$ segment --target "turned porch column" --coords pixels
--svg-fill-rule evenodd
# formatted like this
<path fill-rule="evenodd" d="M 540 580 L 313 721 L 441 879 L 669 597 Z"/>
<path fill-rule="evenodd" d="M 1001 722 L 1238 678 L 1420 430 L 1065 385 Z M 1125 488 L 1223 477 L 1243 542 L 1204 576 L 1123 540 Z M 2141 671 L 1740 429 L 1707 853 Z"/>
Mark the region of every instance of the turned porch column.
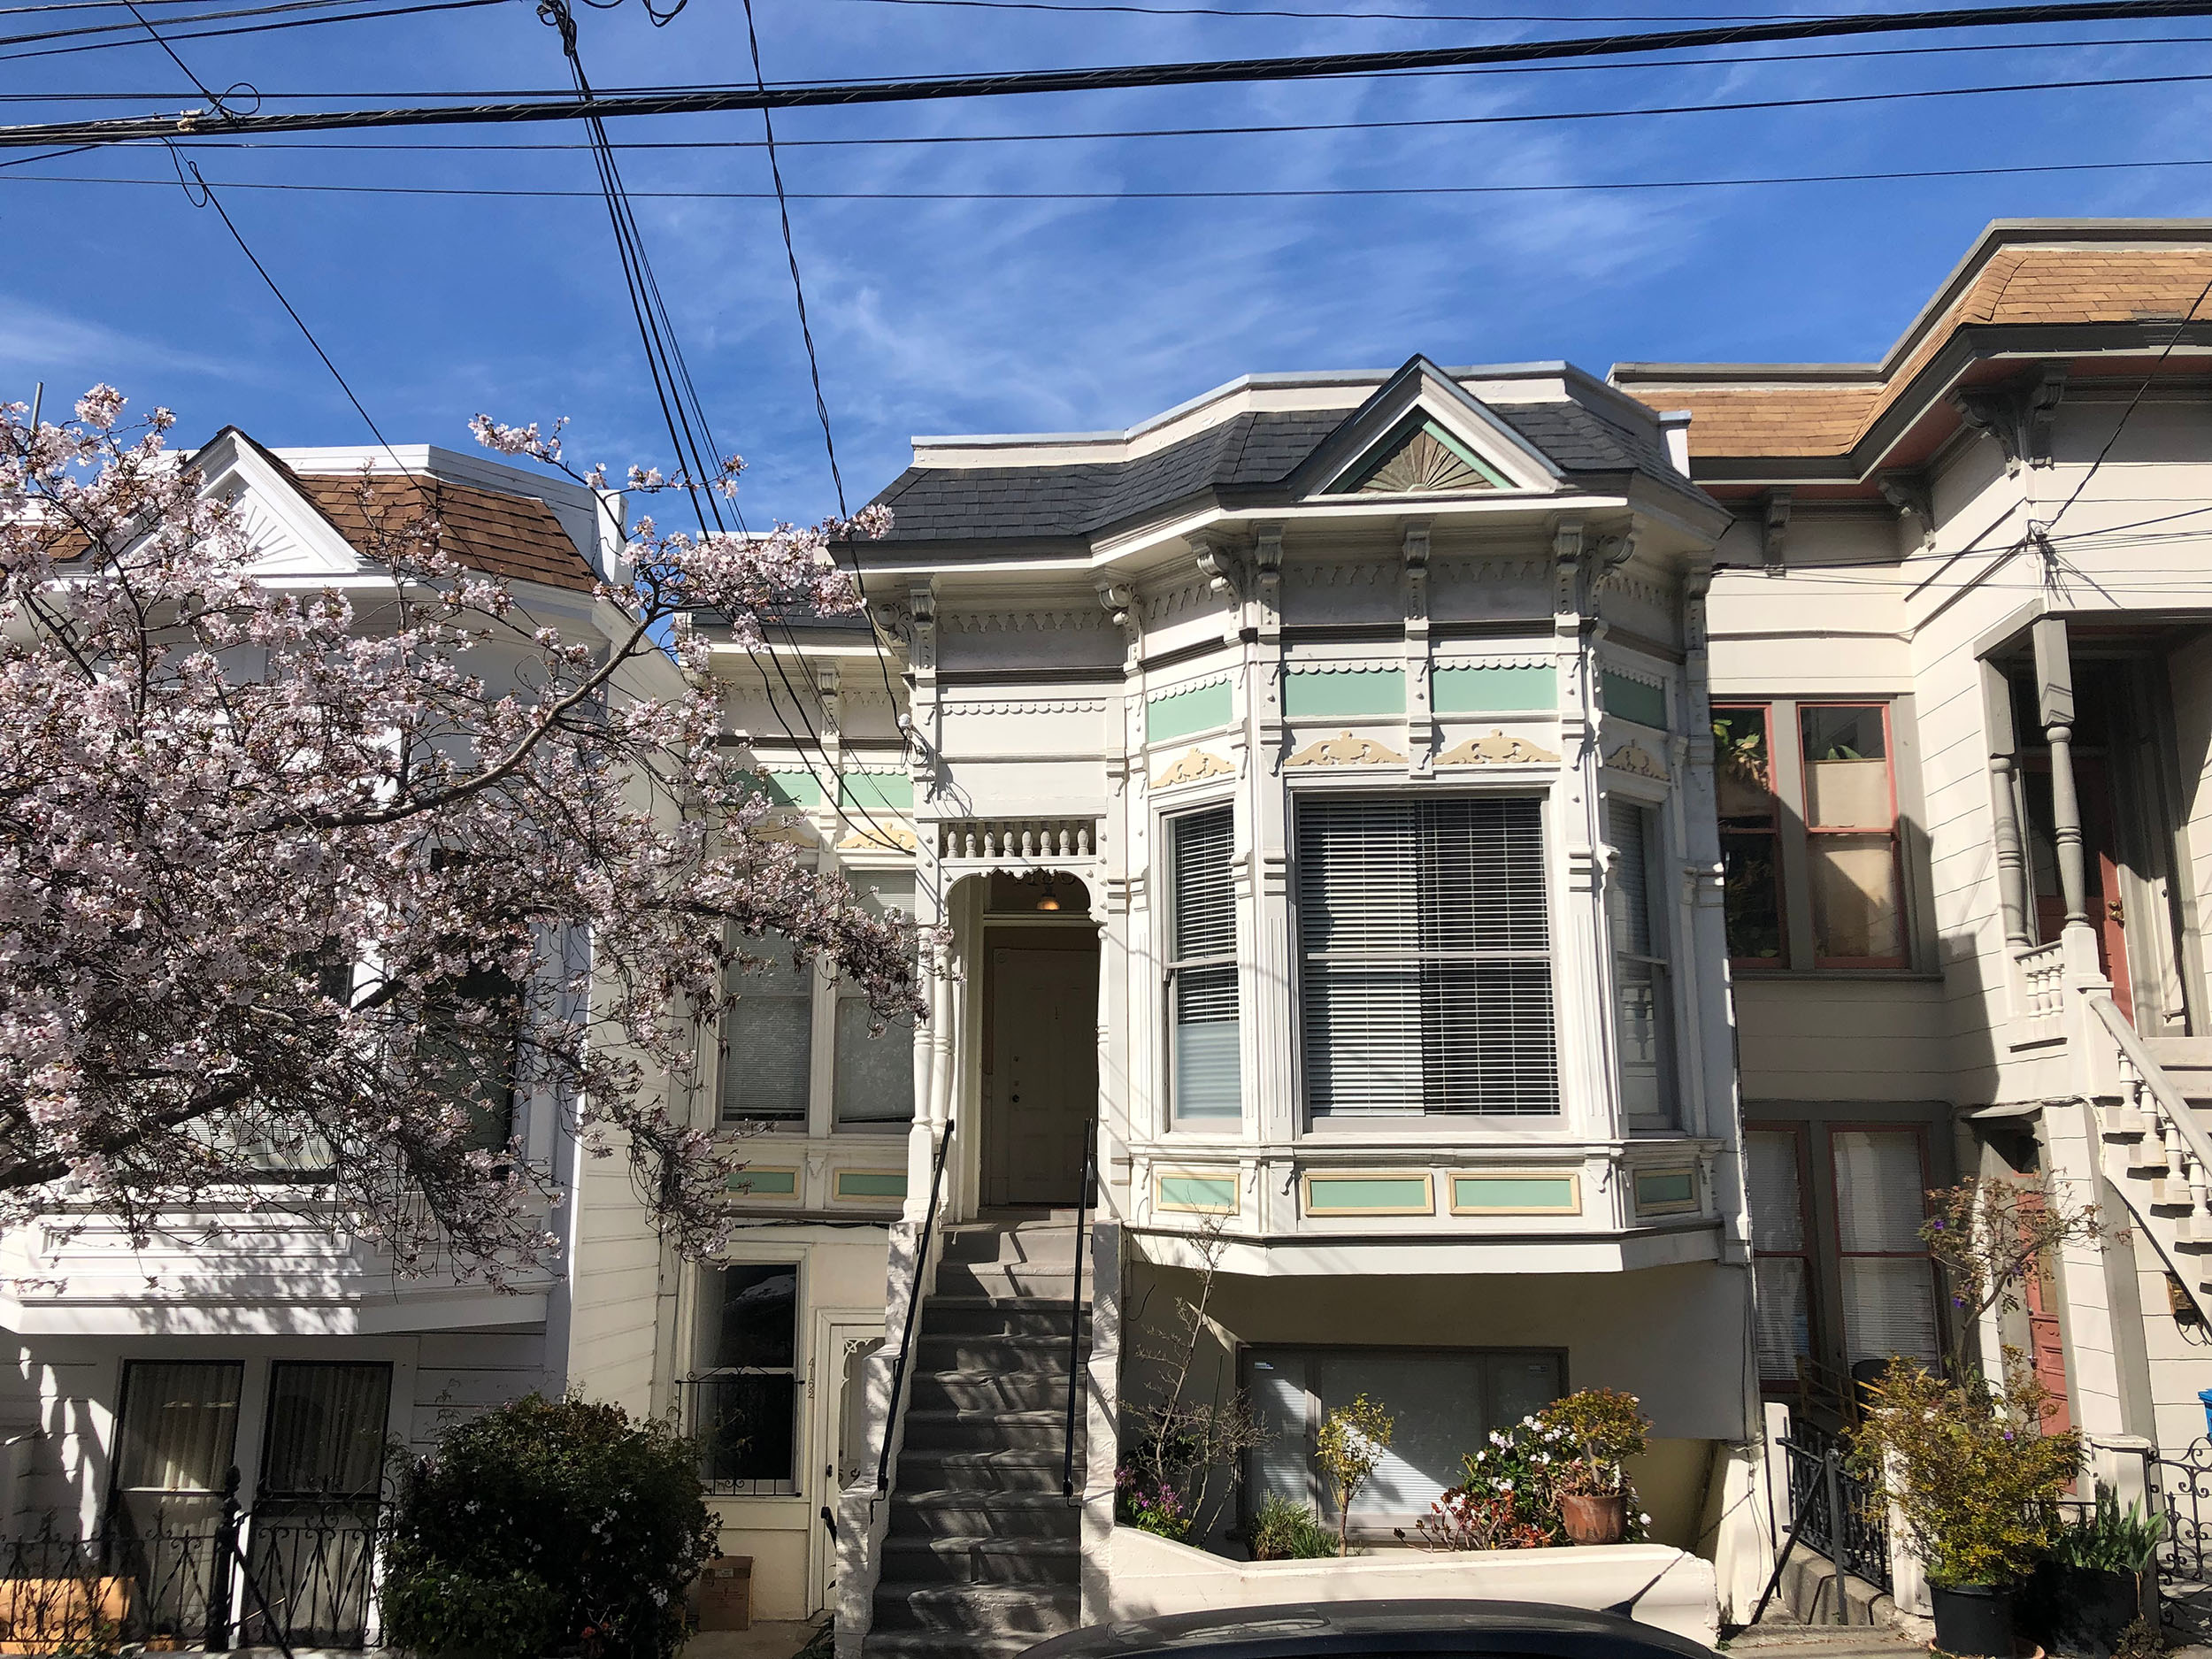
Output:
<path fill-rule="evenodd" d="M 2007 943 L 2016 950 L 2030 945 L 2032 915 L 2024 847 L 2016 807 L 2016 765 L 2017 741 L 2008 680 L 1995 665 L 1985 660 L 1980 664 L 1994 817 L 1994 841 L 2001 909 Z"/>
<path fill-rule="evenodd" d="M 2032 629 L 2039 715 L 2049 751 L 2052 785 L 2053 834 L 2065 915 L 2062 937 L 2069 973 L 2101 979 L 2088 911 L 2083 830 L 2071 754 L 2075 707 L 2065 618 L 2047 616 L 2037 619 Z"/>

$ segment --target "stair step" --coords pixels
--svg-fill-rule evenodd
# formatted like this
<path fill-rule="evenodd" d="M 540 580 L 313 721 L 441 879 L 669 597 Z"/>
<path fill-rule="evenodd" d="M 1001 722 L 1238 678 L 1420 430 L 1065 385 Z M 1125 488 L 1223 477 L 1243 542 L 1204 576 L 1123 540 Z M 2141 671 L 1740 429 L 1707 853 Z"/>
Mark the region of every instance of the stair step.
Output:
<path fill-rule="evenodd" d="M 981 1636 L 972 1633 L 957 1635 L 935 1631 L 906 1629 L 870 1632 L 863 1643 L 864 1659 L 1017 1659 L 1037 1642 L 1029 1635 Z"/>
<path fill-rule="evenodd" d="M 1079 1584 L 1080 1559 L 1077 1537 L 1018 1538 L 966 1533 L 934 1535 L 893 1533 L 886 1538 L 882 1559 L 884 1574 L 900 1582 L 957 1586 L 1028 1587 L 1048 1591 Z"/>
<path fill-rule="evenodd" d="M 1073 1584 L 1041 1588 L 996 1585 L 950 1586 L 937 1583 L 901 1581 L 879 1584 L 874 1629 L 887 1633 L 902 1631 L 945 1632 L 956 1634 L 1025 1635 L 1035 1641 L 1074 1628 L 1080 1617 L 1080 1592 Z"/>
<path fill-rule="evenodd" d="M 1064 1267 L 1073 1262 L 1076 1252 L 1074 1227 L 1070 1225 L 1041 1225 L 1015 1228 L 956 1228 L 947 1233 L 941 1260 L 946 1263 L 1042 1265 L 1057 1263 Z M 1083 1253 L 1090 1254 L 1087 1230 Z"/>
<path fill-rule="evenodd" d="M 923 1304 L 922 1325 L 924 1336 L 1060 1336 L 1064 1340 L 1070 1329 L 1071 1310 L 1067 1301 L 1030 1297 L 995 1299 L 980 1296 L 932 1296 Z M 1087 1306 L 1072 1311 L 1077 1327 L 1087 1337 L 1091 1317 Z"/>
<path fill-rule="evenodd" d="M 2149 1115 L 2137 1109 L 2115 1107 L 2108 1110 L 2103 1115 L 2101 1133 L 2107 1140 L 2117 1140 L 2145 1136 L 2150 1133 L 2151 1122 Z"/>
<path fill-rule="evenodd" d="M 1064 1357 L 1057 1366 L 1016 1367 L 1000 1371 L 968 1368 L 916 1374 L 909 1397 L 910 1409 L 996 1413 L 1010 1410 L 1042 1410 L 1064 1405 L 1068 1389 L 1068 1372 Z"/>
<path fill-rule="evenodd" d="M 1002 1449 L 1060 1452 L 1064 1448 L 1066 1429 L 1064 1409 L 1015 1411 L 987 1415 L 950 1410 L 908 1411 L 904 1444 L 911 1451 L 983 1452 Z M 1079 1461 L 1084 1442 L 1084 1414 L 1079 1411 L 1075 1434 Z"/>
<path fill-rule="evenodd" d="M 1060 1450 L 919 1451 L 909 1449 L 901 1459 L 900 1476 L 918 1489 L 1002 1493 L 1058 1493 L 1062 1488 L 1064 1459 Z"/>
<path fill-rule="evenodd" d="M 939 1296 L 961 1299 L 981 1298 L 994 1302 L 1043 1301 L 1066 1310 L 1077 1283 L 1072 1262 L 1044 1263 L 946 1263 L 939 1266 L 932 1302 Z M 1092 1278 L 1087 1271 L 1081 1281 L 1087 1292 Z"/>
<path fill-rule="evenodd" d="M 1074 1539 L 1079 1530 L 1080 1508 L 1064 1498 L 1060 1491 L 986 1492 L 953 1488 L 894 1492 L 888 1532 L 895 1536 L 949 1539 L 969 1537 L 1004 1539 L 1029 1543 Z"/>
<path fill-rule="evenodd" d="M 930 1332 L 926 1326 L 917 1338 L 917 1363 L 932 1371 L 1021 1370 L 1055 1371 L 1064 1376 L 1070 1346 L 1065 1323 L 1057 1332 L 1021 1334 L 981 1334 Z M 1087 1332 L 1080 1347 L 1087 1352 Z"/>

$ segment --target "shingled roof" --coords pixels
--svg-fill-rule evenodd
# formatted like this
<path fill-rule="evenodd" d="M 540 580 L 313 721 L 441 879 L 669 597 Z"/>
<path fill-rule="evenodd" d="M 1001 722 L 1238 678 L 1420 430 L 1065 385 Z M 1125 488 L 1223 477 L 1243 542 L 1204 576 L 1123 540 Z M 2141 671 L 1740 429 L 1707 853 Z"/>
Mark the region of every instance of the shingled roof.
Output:
<path fill-rule="evenodd" d="M 1689 443 L 1695 459 L 1834 458 L 1848 456 L 1908 395 L 1919 375 L 1969 332 L 2031 326 L 2121 325 L 2173 325 L 2185 317 L 2212 281 L 2212 227 L 2105 222 L 2073 225 L 1993 224 L 1957 272 L 1879 364 L 1829 365 L 1624 364 L 1615 369 L 1616 383 L 1655 409 L 1690 411 Z"/>
<path fill-rule="evenodd" d="M 595 574 L 543 501 L 416 474 L 371 474 L 365 502 L 361 475 L 290 474 L 301 493 L 357 550 L 373 557 L 378 550 L 380 534 L 398 531 L 426 516 L 439 523 L 441 549 L 465 566 L 491 576 L 586 592 L 597 581 Z"/>
<path fill-rule="evenodd" d="M 892 542 L 979 539 L 1048 540 L 1087 537 L 1210 503 L 1226 508 L 1263 507 L 1292 501 L 1286 481 L 1356 411 L 1340 410 L 1242 412 L 1136 459 L 995 467 L 911 466 L 875 499 L 893 511 Z M 1485 405 L 1579 483 L 1640 472 L 1678 486 L 1683 482 L 1657 442 L 1571 400 Z"/>

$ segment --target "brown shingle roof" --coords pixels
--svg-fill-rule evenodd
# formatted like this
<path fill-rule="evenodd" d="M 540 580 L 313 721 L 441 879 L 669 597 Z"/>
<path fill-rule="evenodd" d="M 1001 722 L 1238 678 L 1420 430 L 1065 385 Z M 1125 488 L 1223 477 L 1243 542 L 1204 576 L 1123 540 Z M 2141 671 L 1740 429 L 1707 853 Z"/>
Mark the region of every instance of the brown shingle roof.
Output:
<path fill-rule="evenodd" d="M 593 588 L 596 576 L 543 501 L 510 495 L 417 474 L 372 475 L 366 481 L 371 495 L 365 504 L 361 475 L 293 475 L 301 493 L 362 553 L 374 554 L 380 534 L 401 531 L 426 515 L 438 520 L 441 549 L 463 565 L 488 575 L 580 591 Z"/>
<path fill-rule="evenodd" d="M 1655 408 L 1691 410 L 1689 437 L 1694 457 L 1827 458 L 1847 455 L 1962 327 L 2179 320 L 2212 282 L 2212 241 L 2196 245 L 1999 245 L 1947 307 L 1917 320 L 1870 380 L 1864 370 L 1844 370 L 1825 382 L 1798 371 L 1786 384 L 1747 365 L 1735 385 L 1703 380 L 1669 385 L 1662 370 L 1647 379 L 1632 374 L 1624 388 Z"/>

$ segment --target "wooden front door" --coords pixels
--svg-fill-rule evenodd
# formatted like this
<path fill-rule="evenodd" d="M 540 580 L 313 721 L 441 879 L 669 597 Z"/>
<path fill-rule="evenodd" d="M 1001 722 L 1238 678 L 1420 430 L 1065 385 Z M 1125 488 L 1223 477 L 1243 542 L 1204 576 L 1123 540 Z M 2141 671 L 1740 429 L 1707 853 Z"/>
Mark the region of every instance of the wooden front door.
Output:
<path fill-rule="evenodd" d="M 2054 1274 L 2055 1264 L 2047 1252 L 2036 1262 L 2027 1279 L 2025 1295 L 2033 1376 L 2047 1393 L 2042 1416 L 2046 1433 L 2062 1433 L 2071 1427 L 2063 1338 Z M 2041 1209 L 2040 1194 L 2024 1194 L 2023 1210 Z"/>
<path fill-rule="evenodd" d="M 983 1202 L 991 1206 L 1071 1206 L 1077 1202 L 1082 1174 L 1085 1133 L 1096 1105 L 1097 951 L 999 947 L 992 951 L 992 1033 L 989 1071 L 986 1077 Z"/>

